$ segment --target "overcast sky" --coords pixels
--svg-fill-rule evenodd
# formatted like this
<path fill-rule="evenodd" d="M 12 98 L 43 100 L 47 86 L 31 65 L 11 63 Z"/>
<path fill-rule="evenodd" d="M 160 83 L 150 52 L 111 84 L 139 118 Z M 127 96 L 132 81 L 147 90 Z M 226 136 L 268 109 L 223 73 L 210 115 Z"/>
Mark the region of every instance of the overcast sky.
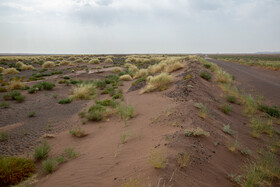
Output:
<path fill-rule="evenodd" d="M 192 53 L 241 52 L 280 51 L 280 0 L 0 0 L 0 53 L 89 53 L 93 54 L 108 53 Z"/>

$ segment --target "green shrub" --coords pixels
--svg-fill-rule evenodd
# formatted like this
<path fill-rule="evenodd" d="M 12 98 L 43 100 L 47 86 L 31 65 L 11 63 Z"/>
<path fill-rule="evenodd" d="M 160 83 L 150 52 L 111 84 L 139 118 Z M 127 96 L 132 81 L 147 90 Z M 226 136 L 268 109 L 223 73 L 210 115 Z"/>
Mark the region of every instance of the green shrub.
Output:
<path fill-rule="evenodd" d="M 35 111 L 31 111 L 30 113 L 29 111 L 28 117 L 35 117 L 36 114 Z"/>
<path fill-rule="evenodd" d="M 208 69 L 211 68 L 211 64 L 206 63 L 202 65 L 204 66 L 204 67 Z"/>
<path fill-rule="evenodd" d="M 4 101 L 1 103 L 0 102 L 0 107 L 3 108 L 8 108 L 10 106 L 9 103 L 8 103 Z"/>
<path fill-rule="evenodd" d="M 231 135 L 235 134 L 236 132 L 231 129 L 230 130 L 230 125 L 229 124 L 223 127 L 223 131 L 228 134 Z"/>
<path fill-rule="evenodd" d="M 110 94 L 108 95 L 113 96 L 115 94 L 115 90 L 112 86 L 108 86 L 103 92 L 100 93 L 103 94 Z"/>
<path fill-rule="evenodd" d="M 48 159 L 42 162 L 42 168 L 44 172 L 48 174 L 53 172 L 55 170 L 56 166 L 56 165 L 55 161 L 51 159 Z"/>
<path fill-rule="evenodd" d="M 116 101 L 108 99 L 104 99 L 106 100 L 100 100 L 102 101 L 96 100 L 95 103 L 98 104 L 99 104 L 103 106 L 110 106 L 114 108 L 116 107 L 118 103 Z"/>
<path fill-rule="evenodd" d="M 7 89 L 4 87 L 0 87 L 0 92 L 7 92 Z"/>
<path fill-rule="evenodd" d="M 31 175 L 34 171 L 35 167 L 33 162 L 30 160 L 25 158 L 13 157 L 4 157 L 0 156 L 0 186 L 6 186 L 15 185 L 19 183 L 27 178 L 31 176 Z"/>
<path fill-rule="evenodd" d="M 50 150 L 50 146 L 45 140 L 42 145 L 38 147 L 35 148 L 33 156 L 35 160 L 39 160 L 47 158 Z"/>
<path fill-rule="evenodd" d="M 40 84 L 42 85 L 43 89 L 48 90 L 52 90 L 55 86 L 55 84 L 54 83 L 46 82 L 41 82 Z"/>
<path fill-rule="evenodd" d="M 17 96 L 15 96 L 14 99 L 15 100 L 18 102 L 23 102 L 25 100 L 25 96 L 21 95 Z"/>
<path fill-rule="evenodd" d="M 221 107 L 222 112 L 226 114 L 227 114 L 232 111 L 233 108 L 229 105 L 227 104 L 223 104 Z"/>
<path fill-rule="evenodd" d="M 259 111 L 260 109 L 263 113 L 264 112 L 273 117 L 279 118 L 280 116 L 280 112 L 278 108 L 276 107 L 270 107 L 266 105 L 259 105 L 258 109 L 259 107 Z"/>
<path fill-rule="evenodd" d="M 62 104 L 68 104 L 72 102 L 73 101 L 69 98 L 65 98 L 65 99 L 58 100 L 60 101 L 57 103 Z"/>
<path fill-rule="evenodd" d="M 227 99 L 228 102 L 232 103 L 236 103 L 236 97 L 231 95 L 227 95 L 226 99 Z"/>
<path fill-rule="evenodd" d="M 79 156 L 79 153 L 74 151 L 74 148 L 66 148 L 64 151 L 64 153 L 68 159 L 70 159 L 75 158 Z"/>
<path fill-rule="evenodd" d="M 97 88 L 101 89 L 102 91 L 106 86 L 107 85 L 105 81 L 101 81 L 99 80 L 95 82 Z"/>
<path fill-rule="evenodd" d="M 1 132 L 0 135 L 0 142 L 5 141 L 8 139 L 8 133 L 6 132 Z"/>
<path fill-rule="evenodd" d="M 86 116 L 88 120 L 95 121 L 99 121 L 103 119 L 104 115 L 104 114 L 106 111 L 106 107 L 103 106 L 99 104 L 97 104 L 92 106 L 91 106 L 88 111 L 88 115 Z"/>
<path fill-rule="evenodd" d="M 212 78 L 211 74 L 206 71 L 202 71 L 200 74 L 200 78 L 201 77 L 206 80 L 208 81 L 212 79 Z"/>
<path fill-rule="evenodd" d="M 76 137 L 83 137 L 87 135 L 88 134 L 84 131 L 86 130 L 81 129 L 81 127 L 76 127 L 74 128 L 68 132 L 71 132 L 69 133 Z"/>

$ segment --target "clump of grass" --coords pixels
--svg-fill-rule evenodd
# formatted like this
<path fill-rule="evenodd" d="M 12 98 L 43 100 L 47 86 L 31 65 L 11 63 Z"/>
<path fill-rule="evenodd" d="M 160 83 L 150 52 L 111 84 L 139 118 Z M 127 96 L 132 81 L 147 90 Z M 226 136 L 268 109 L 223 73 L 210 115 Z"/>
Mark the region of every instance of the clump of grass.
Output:
<path fill-rule="evenodd" d="M 177 164 L 180 165 L 178 166 L 182 168 L 187 166 L 190 162 L 190 154 L 186 152 L 178 154 L 177 159 Z"/>
<path fill-rule="evenodd" d="M 100 60 L 98 58 L 94 58 L 90 60 L 89 63 L 92 64 L 99 64 L 100 62 Z"/>
<path fill-rule="evenodd" d="M 96 92 L 96 88 L 94 84 L 92 83 L 81 83 L 83 84 L 76 85 L 72 90 L 72 95 L 69 97 L 72 99 L 90 99 L 94 97 L 95 97 Z"/>
<path fill-rule="evenodd" d="M 58 100 L 60 101 L 57 103 L 62 104 L 68 104 L 72 102 L 73 101 L 69 98 L 65 98 L 65 99 Z"/>
<path fill-rule="evenodd" d="M 132 118 L 133 118 L 134 110 L 133 106 L 132 106 L 128 104 L 122 104 L 118 107 L 118 111 L 120 119 L 122 119 L 126 121 Z"/>
<path fill-rule="evenodd" d="M 167 89 L 168 83 L 169 85 L 172 81 L 173 80 L 171 75 L 169 75 L 166 73 L 162 73 L 153 77 L 148 77 L 147 80 L 147 84 L 145 88 L 140 91 L 141 95 L 143 93 L 150 92 L 155 90 L 159 90 L 159 91 Z"/>
<path fill-rule="evenodd" d="M 42 167 L 43 171 L 47 174 L 53 173 L 57 166 L 57 164 L 54 160 L 50 159 L 46 159 L 48 160 L 44 160 L 42 163 Z"/>
<path fill-rule="evenodd" d="M 28 117 L 35 117 L 36 114 L 35 111 L 32 111 L 28 113 Z"/>
<path fill-rule="evenodd" d="M 210 136 L 210 133 L 206 131 L 205 132 L 202 128 L 198 127 L 197 128 L 193 129 L 195 128 L 186 129 L 184 134 L 186 134 L 184 135 L 188 137 L 193 136 L 197 137 L 200 136 L 206 136 L 206 137 Z"/>
<path fill-rule="evenodd" d="M 141 69 L 135 74 L 134 78 L 147 77 L 149 74 L 148 70 L 146 69 Z"/>
<path fill-rule="evenodd" d="M 123 132 L 121 135 L 121 139 L 120 137 L 121 140 L 121 143 L 124 144 L 128 141 L 127 140 L 131 135 L 131 131 L 125 131 L 127 132 Z"/>
<path fill-rule="evenodd" d="M 235 152 L 238 148 L 239 150 L 240 145 L 238 141 L 236 139 L 235 142 L 232 144 L 228 145 L 228 149 L 232 152 Z"/>
<path fill-rule="evenodd" d="M 15 68 L 9 68 L 5 69 L 2 73 L 3 75 L 12 74 L 17 74 L 20 72 Z"/>
<path fill-rule="evenodd" d="M 112 71 L 112 72 L 117 73 L 121 72 L 123 70 L 119 67 L 115 67 Z"/>
<path fill-rule="evenodd" d="M 125 75 L 120 76 L 120 78 L 118 79 L 125 81 L 129 81 L 133 80 L 131 76 L 127 74 Z"/>
<path fill-rule="evenodd" d="M 88 134 L 84 131 L 86 130 L 81 129 L 81 127 L 77 126 L 79 127 L 76 127 L 69 131 L 70 133 L 71 134 L 76 137 L 83 137 L 87 135 Z"/>
<path fill-rule="evenodd" d="M 68 65 L 72 65 L 72 63 L 71 62 L 66 60 L 62 60 L 59 64 L 61 66 Z"/>
<path fill-rule="evenodd" d="M 253 131 L 252 132 L 252 136 L 256 138 L 259 138 L 261 133 L 265 133 L 269 135 L 271 137 L 273 136 L 274 130 L 274 129 L 272 125 L 272 120 L 270 119 L 263 119 L 259 117 L 253 117 L 251 120 L 251 126 Z"/>
<path fill-rule="evenodd" d="M 227 104 L 223 104 L 221 107 L 222 112 L 226 114 L 230 114 L 228 113 L 231 112 L 233 109 L 230 105 L 226 103 Z"/>
<path fill-rule="evenodd" d="M 0 142 L 5 141 L 8 139 L 8 133 L 6 132 L 1 132 L 0 135 Z"/>
<path fill-rule="evenodd" d="M 19 183 L 27 178 L 31 176 L 35 169 L 34 163 L 30 160 L 25 158 L 13 157 L 4 157 L 0 156 L 0 186 L 6 186 L 15 185 Z"/>
<path fill-rule="evenodd" d="M 270 107 L 266 105 L 260 105 L 258 106 L 259 110 L 262 110 L 260 111 L 264 112 L 273 117 L 279 118 L 280 116 L 280 112 L 278 108 L 276 107 Z"/>
<path fill-rule="evenodd" d="M 52 61 L 47 61 L 43 63 L 42 67 L 45 68 L 51 68 L 55 67 L 55 63 Z"/>
<path fill-rule="evenodd" d="M 166 158 L 164 153 L 160 150 L 156 151 L 152 151 L 149 156 L 148 158 L 148 162 L 155 168 L 159 169 L 161 168 L 165 168 L 167 164 L 167 160 L 168 162 L 167 158 Z"/>
<path fill-rule="evenodd" d="M 33 156 L 35 160 L 41 160 L 47 158 L 50 150 L 51 149 L 49 144 L 48 144 L 45 140 L 41 146 L 35 147 L 34 153 Z"/>
<path fill-rule="evenodd" d="M 13 90 L 17 89 L 21 89 L 25 87 L 26 86 L 22 81 L 18 80 L 11 80 L 8 84 L 9 89 Z"/>
<path fill-rule="evenodd" d="M 4 87 L 0 87 L 0 92 L 7 92 L 8 90 Z"/>
<path fill-rule="evenodd" d="M 106 109 L 107 108 L 99 104 L 97 104 L 92 106 L 91 106 L 88 111 L 88 113 L 86 117 L 88 120 L 95 121 L 99 121 L 101 120 L 108 115 L 109 115 L 108 110 Z"/>
<path fill-rule="evenodd" d="M 242 97 L 243 101 L 245 104 L 245 108 L 244 113 L 249 116 L 250 116 L 256 113 L 257 111 L 257 105 L 254 99 L 251 95 L 247 95 L 249 96 L 244 96 Z"/>
<path fill-rule="evenodd" d="M 24 101 L 25 97 L 26 96 L 22 96 L 20 92 L 16 91 L 12 91 L 12 92 L 8 94 L 4 94 L 3 97 L 4 100 L 15 100 L 19 102 L 20 102 Z"/>
<path fill-rule="evenodd" d="M 245 165 L 244 169 L 244 173 L 242 182 L 241 186 L 271 186 L 273 181 L 278 178 L 279 180 L 280 169 L 278 165 L 274 154 L 269 153 L 265 153 L 264 156 L 259 159 L 255 162 L 249 162 Z"/>
<path fill-rule="evenodd" d="M 74 148 L 66 148 L 64 151 L 65 156 L 69 159 L 75 158 L 79 156 L 79 153 L 77 152 L 75 152 Z"/>
<path fill-rule="evenodd" d="M 142 184 L 139 179 L 131 179 L 130 177 L 129 181 L 125 182 L 122 186 L 123 187 L 143 187 L 146 186 Z"/>
<path fill-rule="evenodd" d="M 195 106 L 196 108 L 200 109 L 199 116 L 200 117 L 204 119 L 207 117 L 207 106 L 202 104 L 203 103 L 196 103 Z"/>
<path fill-rule="evenodd" d="M 43 81 L 43 82 L 33 85 L 34 86 L 27 91 L 32 94 L 33 93 L 35 93 L 43 89 L 46 90 L 52 90 L 55 86 L 55 84 L 50 82 L 47 82 Z"/>
<path fill-rule="evenodd" d="M 206 80 L 209 81 L 213 78 L 212 77 L 211 74 L 206 71 L 201 71 L 200 76 L 201 77 Z"/>
<path fill-rule="evenodd" d="M 185 65 L 184 63 L 178 62 L 174 62 L 176 63 L 171 63 L 165 66 L 164 71 L 168 73 L 170 73 L 183 68 Z"/>
<path fill-rule="evenodd" d="M 212 68 L 211 67 L 211 64 L 209 63 L 204 63 L 203 66 L 208 69 Z"/>
<path fill-rule="evenodd" d="M 113 63 L 113 60 L 110 58 L 106 58 L 104 62 L 107 63 Z"/>
<path fill-rule="evenodd" d="M 236 131 L 235 131 L 231 129 L 230 130 L 230 125 L 228 124 L 229 125 L 225 125 L 223 128 L 223 132 L 228 133 L 226 134 L 232 135 L 236 134 Z"/>
<path fill-rule="evenodd" d="M 59 156 L 55 159 L 57 163 L 57 164 L 61 164 L 67 161 L 64 157 L 65 156 L 61 155 Z"/>
<path fill-rule="evenodd" d="M 227 95 L 226 100 L 231 103 L 236 103 L 236 97 L 232 95 Z"/>
<path fill-rule="evenodd" d="M 0 103 L 0 107 L 3 108 L 9 108 L 10 104 L 9 106 L 9 103 L 8 103 L 4 101 Z"/>

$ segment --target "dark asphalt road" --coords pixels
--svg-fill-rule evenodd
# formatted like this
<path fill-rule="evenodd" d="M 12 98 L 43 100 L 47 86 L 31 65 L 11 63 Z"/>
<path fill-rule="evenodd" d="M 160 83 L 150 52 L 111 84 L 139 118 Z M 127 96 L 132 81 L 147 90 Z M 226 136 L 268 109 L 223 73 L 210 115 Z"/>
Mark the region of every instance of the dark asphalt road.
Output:
<path fill-rule="evenodd" d="M 247 92 L 252 92 L 253 90 L 253 94 L 257 95 L 264 96 L 265 100 L 271 103 L 272 104 L 280 106 L 280 73 L 279 71 L 275 71 L 257 68 L 247 66 L 236 63 L 231 62 L 227 62 L 219 60 L 212 59 L 210 58 L 206 58 L 206 60 L 210 61 L 217 64 L 229 73 L 234 76 L 235 76 L 236 80 L 239 84 L 240 88 Z"/>

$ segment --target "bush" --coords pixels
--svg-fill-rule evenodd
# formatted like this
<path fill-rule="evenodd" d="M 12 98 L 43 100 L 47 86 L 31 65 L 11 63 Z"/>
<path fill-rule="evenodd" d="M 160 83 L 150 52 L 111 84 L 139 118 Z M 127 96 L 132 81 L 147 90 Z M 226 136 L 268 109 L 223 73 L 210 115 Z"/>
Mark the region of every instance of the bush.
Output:
<path fill-rule="evenodd" d="M 2 67 L 0 67 L 0 73 L 2 73 L 5 69 Z"/>
<path fill-rule="evenodd" d="M 51 68 L 55 67 L 55 63 L 52 61 L 46 61 L 48 62 L 44 62 L 42 66 L 44 68 Z"/>
<path fill-rule="evenodd" d="M 35 111 L 31 111 L 30 113 L 29 111 L 28 117 L 35 117 L 36 114 Z"/>
<path fill-rule="evenodd" d="M 185 135 L 189 137 L 190 136 L 202 136 L 202 135 L 207 137 L 210 136 L 210 133 L 206 131 L 205 131 L 199 127 L 195 128 L 197 129 L 186 129 L 185 131 Z"/>
<path fill-rule="evenodd" d="M 149 73 L 147 69 L 141 69 L 135 74 L 134 78 L 137 78 L 146 77 L 150 74 Z"/>
<path fill-rule="evenodd" d="M 35 167 L 33 162 L 30 160 L 25 158 L 13 157 L 1 157 L 0 155 L 0 186 L 6 186 L 15 185 L 19 183 L 27 178 L 31 176 L 31 175 L 34 171 Z"/>
<path fill-rule="evenodd" d="M 47 158 L 50 150 L 50 146 L 45 140 L 42 145 L 38 147 L 35 147 L 35 148 L 33 156 L 35 160 L 39 160 Z"/>
<path fill-rule="evenodd" d="M 107 63 L 113 63 L 113 60 L 110 58 L 106 58 L 104 62 Z"/>
<path fill-rule="evenodd" d="M 1 73 L 5 75 L 10 74 L 16 74 L 20 72 L 16 69 L 14 68 L 8 68 L 6 69 Z"/>
<path fill-rule="evenodd" d="M 76 137 L 83 137 L 87 135 L 85 131 L 86 130 L 82 130 L 81 127 L 76 127 L 74 128 L 68 132 L 71 132 L 69 133 Z"/>
<path fill-rule="evenodd" d="M 120 78 L 118 79 L 125 81 L 131 81 L 132 79 L 133 78 L 129 75 L 128 74 L 120 76 Z"/>
<path fill-rule="evenodd" d="M 116 101 L 108 99 L 104 99 L 106 100 L 98 101 L 98 100 L 94 102 L 97 104 L 104 106 L 110 106 L 114 108 L 116 107 L 118 103 Z"/>
<path fill-rule="evenodd" d="M 211 68 L 211 64 L 206 63 L 202 65 L 204 66 L 204 67 L 208 69 Z"/>
<path fill-rule="evenodd" d="M 112 72 L 117 73 L 121 72 L 122 70 L 122 68 L 118 67 L 117 67 L 113 69 Z"/>
<path fill-rule="evenodd" d="M 8 108 L 10 106 L 9 103 L 8 103 L 4 101 L 0 103 L 0 107 L 4 108 Z"/>
<path fill-rule="evenodd" d="M 182 168 L 187 166 L 190 162 L 190 154 L 189 154 L 186 152 L 182 153 L 184 154 L 178 154 L 177 158 L 177 162 L 179 166 L 180 167 Z"/>
<path fill-rule="evenodd" d="M 59 63 L 60 66 L 66 65 L 70 65 L 73 64 L 69 61 L 64 60 Z"/>
<path fill-rule="evenodd" d="M 100 88 L 102 91 L 106 86 L 107 85 L 105 81 L 103 81 L 97 80 L 95 83 L 97 88 Z"/>
<path fill-rule="evenodd" d="M 266 105 L 259 105 L 258 109 L 259 107 L 259 111 L 260 109 L 263 113 L 264 112 L 273 117 L 279 118 L 280 116 L 280 112 L 278 108 L 276 107 L 270 107 Z"/>
<path fill-rule="evenodd" d="M 42 165 L 43 171 L 48 174 L 53 172 L 55 170 L 56 166 L 56 165 L 55 161 L 51 159 L 48 159 L 44 161 L 43 160 Z"/>
<path fill-rule="evenodd" d="M 81 84 L 80 84 L 76 86 L 72 89 L 72 95 L 69 97 L 72 99 L 90 99 L 94 97 L 96 93 L 96 88 L 94 84 L 92 83 L 87 83 L 89 84 L 83 83 Z"/>
<path fill-rule="evenodd" d="M 13 90 L 18 89 L 24 88 L 25 86 L 25 84 L 19 80 L 13 80 L 8 83 L 9 85 L 9 89 Z"/>
<path fill-rule="evenodd" d="M 0 135 L 0 142 L 5 141 L 8 139 L 8 133 L 6 132 L 1 132 Z"/>
<path fill-rule="evenodd" d="M 100 62 L 100 60 L 98 58 L 94 58 L 90 60 L 89 63 L 92 64 L 99 64 Z"/>
<path fill-rule="evenodd" d="M 108 95 L 113 96 L 115 94 L 115 90 L 112 86 L 108 86 L 103 92 L 100 93 L 103 94 L 110 94 Z"/>
<path fill-rule="evenodd" d="M 72 102 L 72 100 L 68 98 L 63 99 L 59 100 L 58 104 L 59 103 L 60 104 L 68 104 Z"/>
<path fill-rule="evenodd" d="M 222 112 L 226 114 L 227 114 L 232 111 L 233 108 L 228 104 L 223 104 L 221 107 Z"/>
<path fill-rule="evenodd" d="M 7 89 L 4 87 L 0 87 L 0 92 L 7 92 Z"/>
<path fill-rule="evenodd" d="M 88 115 L 86 116 L 88 120 L 94 121 L 98 121 L 102 120 L 106 111 L 106 107 L 103 106 L 99 104 L 97 104 L 92 106 L 91 106 L 88 111 Z"/>
<path fill-rule="evenodd" d="M 66 148 L 64 151 L 64 153 L 68 159 L 70 159 L 75 158 L 79 156 L 79 153 L 75 152 L 74 149 L 75 148 Z"/>
<path fill-rule="evenodd" d="M 228 95 L 226 98 L 228 102 L 232 103 L 236 103 L 236 97 L 231 95 Z"/>
<path fill-rule="evenodd" d="M 211 74 L 205 71 L 203 71 L 200 73 L 200 77 L 201 77 L 206 80 L 208 81 L 212 79 L 212 78 Z"/>
<path fill-rule="evenodd" d="M 21 95 L 17 96 L 15 96 L 14 99 L 15 100 L 18 102 L 23 102 L 25 100 L 25 96 Z"/>
<path fill-rule="evenodd" d="M 176 62 L 165 66 L 164 71 L 168 73 L 170 73 L 177 70 L 182 69 L 185 65 L 184 64 L 179 62 Z"/>
<path fill-rule="evenodd" d="M 41 82 L 40 84 L 42 85 L 43 89 L 48 90 L 52 90 L 55 86 L 55 84 L 54 83 L 46 82 Z"/>
<path fill-rule="evenodd" d="M 149 92 L 156 90 L 156 89 L 160 91 L 166 89 L 168 84 L 170 84 L 172 81 L 172 76 L 167 74 L 168 73 L 162 73 L 158 75 L 153 77 L 148 77 L 147 80 L 147 84 L 145 88 L 140 91 L 140 93 L 144 93 Z"/>
<path fill-rule="evenodd" d="M 230 130 L 230 125 L 229 124 L 223 127 L 223 131 L 228 134 L 231 135 L 235 134 L 236 132 L 231 129 Z"/>
<path fill-rule="evenodd" d="M 152 151 L 148 159 L 148 162 L 155 168 L 165 168 L 166 164 L 167 164 L 167 160 L 164 154 L 165 153 L 163 153 L 160 151 Z"/>

